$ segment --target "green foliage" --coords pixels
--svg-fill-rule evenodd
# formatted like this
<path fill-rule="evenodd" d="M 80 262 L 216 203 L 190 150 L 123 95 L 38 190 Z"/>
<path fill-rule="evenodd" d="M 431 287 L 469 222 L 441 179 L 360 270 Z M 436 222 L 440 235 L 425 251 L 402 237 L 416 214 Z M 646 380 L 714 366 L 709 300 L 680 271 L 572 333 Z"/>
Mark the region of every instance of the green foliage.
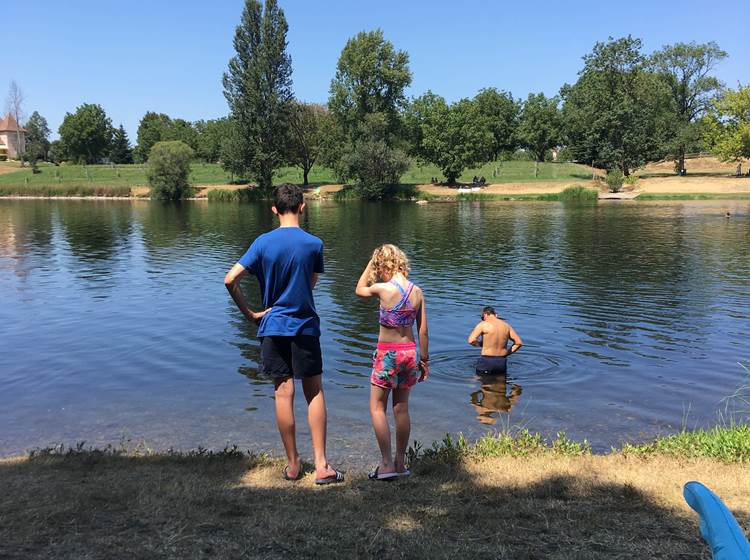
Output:
<path fill-rule="evenodd" d="M 517 146 L 517 132 L 521 107 L 520 103 L 514 99 L 511 93 L 500 91 L 494 88 L 484 88 L 478 93 L 473 100 L 475 116 L 479 124 L 491 133 L 493 138 L 492 142 L 485 146 L 486 150 L 485 161 L 496 160 L 502 152 L 513 151 Z"/>
<path fill-rule="evenodd" d="M 606 177 L 606 181 L 609 188 L 612 193 L 616 193 L 620 191 L 622 187 L 624 179 L 624 175 L 620 169 L 613 169 L 608 172 Z"/>
<path fill-rule="evenodd" d="M 671 118 L 671 128 L 673 135 L 668 144 L 669 151 L 675 155 L 677 172 L 684 168 L 686 152 L 701 150 L 701 127 L 697 124 L 710 108 L 713 98 L 720 92 L 722 85 L 720 81 L 709 74 L 721 60 L 728 56 L 715 42 L 700 44 L 693 42 L 668 45 L 650 56 L 650 66 L 666 84 L 671 100 L 669 111 Z"/>
<path fill-rule="evenodd" d="M 229 62 L 228 70 L 223 77 L 224 92 L 235 124 L 234 138 L 241 144 L 231 152 L 232 161 L 227 168 L 240 175 L 249 174 L 257 181 L 259 188 L 268 191 L 272 188 L 274 170 L 283 164 L 285 156 L 287 117 L 292 97 L 291 60 L 286 51 L 286 35 L 288 27 L 284 14 L 275 0 L 266 0 L 264 10 L 258 0 L 246 0 L 240 24 L 236 29 L 234 44 L 236 54 Z"/>
<path fill-rule="evenodd" d="M 221 158 L 222 146 L 223 141 L 231 134 L 231 129 L 232 125 L 229 119 L 225 118 L 208 120 L 201 120 L 194 123 L 194 128 L 197 136 L 196 141 L 196 156 L 203 161 L 213 163 L 219 162 Z"/>
<path fill-rule="evenodd" d="M 176 200 L 181 198 L 189 192 L 190 162 L 194 152 L 187 144 L 179 141 L 168 141 L 164 142 L 157 142 L 152 148 L 149 155 L 147 170 L 147 177 L 148 183 L 151 188 L 151 194 L 153 198 L 164 200 Z"/>
<path fill-rule="evenodd" d="M 598 201 L 598 190 L 581 186 L 570 186 L 563 190 L 558 196 L 558 200 L 565 201 Z"/>
<path fill-rule="evenodd" d="M 243 189 L 236 189 L 232 190 L 228 189 L 213 189 L 208 192 L 207 196 L 208 202 L 253 202 L 267 199 L 269 195 L 259 189 L 253 188 L 245 188 Z"/>
<path fill-rule="evenodd" d="M 338 61 L 335 76 L 331 82 L 328 106 L 332 114 L 350 140 L 356 141 L 360 123 L 370 114 L 377 113 L 384 117 L 388 136 L 398 135 L 400 126 L 400 111 L 405 103 L 404 89 L 411 84 L 411 73 L 408 65 L 409 59 L 406 51 L 397 51 L 390 41 L 385 40 L 382 30 L 378 29 L 370 32 L 361 32 L 346 42 Z"/>
<path fill-rule="evenodd" d="M 750 462 L 750 426 L 744 423 L 727 426 L 719 426 L 706 430 L 684 431 L 674 435 L 658 438 L 650 443 L 634 445 L 627 444 L 622 447 L 621 452 L 629 455 L 646 456 L 658 454 L 690 458 L 712 458 L 727 462 L 734 462 L 745 463 Z"/>
<path fill-rule="evenodd" d="M 548 99 L 543 93 L 535 94 L 531 93 L 523 105 L 517 135 L 520 145 L 534 153 L 538 162 L 543 162 L 548 151 L 559 144 L 561 139 L 561 117 L 559 107 L 559 98 L 555 97 Z"/>
<path fill-rule="evenodd" d="M 407 457 L 410 464 L 449 463 L 456 463 L 470 458 L 485 457 L 502 457 L 506 456 L 521 457 L 544 453 L 551 453 L 562 456 L 579 456 L 591 454 L 591 445 L 585 440 L 581 443 L 570 440 L 564 432 L 559 432 L 553 440 L 549 441 L 537 433 L 531 433 L 527 428 L 516 432 L 504 431 L 483 436 L 471 445 L 461 433 L 455 439 L 448 433 L 442 441 L 434 442 L 430 448 L 424 449 L 420 443 L 415 441 L 413 445 L 407 450 Z"/>
<path fill-rule="evenodd" d="M 449 183 L 453 184 L 465 168 L 486 161 L 488 154 L 488 146 L 492 146 L 495 140 L 491 130 L 487 126 L 480 112 L 479 104 L 471 100 L 463 99 L 451 105 L 447 104 L 443 98 L 429 92 L 413 101 L 409 121 L 409 127 L 418 126 L 418 132 L 412 132 L 413 137 L 418 138 L 419 144 L 414 150 L 421 160 L 439 167 Z"/>
<path fill-rule="evenodd" d="M 142 163 L 147 160 L 151 149 L 157 142 L 164 140 L 164 131 L 171 125 L 171 120 L 168 115 L 149 111 L 141 119 L 137 132 L 137 145 L 134 156 L 137 163 Z"/>
<path fill-rule="evenodd" d="M 363 199 L 374 200 L 385 198 L 390 187 L 399 183 L 401 175 L 409 168 L 409 160 L 402 150 L 389 147 L 387 131 L 388 127 L 386 116 L 381 113 L 375 113 L 366 115 L 358 130 L 356 143 L 347 146 L 341 156 L 341 170 L 345 177 L 353 179 L 358 193 Z"/>
<path fill-rule="evenodd" d="M 76 184 L 10 185 L 0 184 L 0 196 L 56 197 L 69 197 L 73 196 L 86 197 L 128 197 L 131 189 L 127 186 L 107 186 L 82 184 L 78 183 Z"/>
<path fill-rule="evenodd" d="M 83 104 L 77 108 L 73 114 L 67 112 L 59 129 L 60 138 L 64 145 L 67 157 L 78 163 L 95 163 L 108 152 L 112 137 L 112 123 L 101 106 L 96 104 Z"/>
<path fill-rule="evenodd" d="M 565 136 L 575 160 L 610 168 L 620 168 L 624 174 L 648 161 L 659 159 L 665 154 L 668 141 L 674 133 L 673 119 L 670 119 L 670 98 L 664 82 L 654 73 L 648 71 L 645 58 L 641 52 L 641 41 L 630 36 L 595 45 L 592 53 L 584 57 L 585 64 L 575 85 L 562 87 L 561 93 L 564 101 L 562 113 Z"/>
<path fill-rule="evenodd" d="M 113 133 L 109 156 L 111 161 L 116 164 L 126 164 L 133 163 L 133 154 L 127 134 L 123 126 L 121 124 Z"/>
<path fill-rule="evenodd" d="M 37 111 L 34 111 L 29 119 L 24 126 L 26 130 L 26 150 L 25 155 L 28 160 L 34 162 L 38 160 L 47 160 L 50 146 L 49 136 L 51 131 L 45 118 L 40 115 Z"/>
<path fill-rule="evenodd" d="M 308 186 L 308 174 L 320 155 L 323 142 L 323 135 L 327 128 L 327 122 L 331 118 L 323 105 L 294 101 L 291 106 L 289 118 L 289 136 L 287 150 L 288 163 L 300 167 L 303 172 L 303 185 Z"/>
<path fill-rule="evenodd" d="M 750 85 L 741 86 L 735 91 L 730 90 L 724 94 L 722 98 L 715 102 L 713 112 L 704 121 L 706 141 L 713 153 L 723 161 L 737 161 L 742 158 L 750 158 Z"/>

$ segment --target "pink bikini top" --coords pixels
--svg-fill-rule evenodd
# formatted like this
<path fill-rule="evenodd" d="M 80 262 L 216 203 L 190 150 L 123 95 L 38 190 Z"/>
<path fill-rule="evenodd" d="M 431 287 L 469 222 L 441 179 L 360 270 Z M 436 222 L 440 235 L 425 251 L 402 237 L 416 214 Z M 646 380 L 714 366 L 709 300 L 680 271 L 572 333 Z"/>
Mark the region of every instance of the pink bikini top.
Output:
<path fill-rule="evenodd" d="M 379 313 L 379 321 L 380 325 L 391 328 L 400 328 L 411 327 L 416 319 L 416 311 L 410 303 L 409 298 L 414 286 L 412 282 L 408 282 L 406 289 L 402 288 L 394 279 L 390 281 L 402 292 L 402 297 L 394 307 L 389 310 L 380 306 Z"/>

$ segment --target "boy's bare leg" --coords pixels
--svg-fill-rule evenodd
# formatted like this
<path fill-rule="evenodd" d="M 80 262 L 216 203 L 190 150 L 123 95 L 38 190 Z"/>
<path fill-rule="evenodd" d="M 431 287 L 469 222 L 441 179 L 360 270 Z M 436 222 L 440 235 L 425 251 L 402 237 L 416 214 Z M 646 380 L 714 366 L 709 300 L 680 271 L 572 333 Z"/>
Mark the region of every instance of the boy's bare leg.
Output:
<path fill-rule="evenodd" d="M 285 451 L 287 456 L 288 464 L 287 475 L 295 479 L 301 467 L 301 463 L 296 444 L 296 429 L 294 413 L 294 397 L 295 389 L 293 376 L 281 379 L 274 380 L 275 390 L 275 408 L 277 424 Z"/>
<path fill-rule="evenodd" d="M 405 457 L 410 435 L 410 418 L 408 404 L 410 389 L 407 388 L 403 389 L 395 389 L 393 392 L 393 409 L 395 421 L 396 441 L 395 468 L 397 472 L 403 472 L 406 470 L 405 463 Z"/>
<path fill-rule="evenodd" d="M 310 428 L 315 460 L 316 478 L 321 479 L 332 476 L 336 473 L 327 462 L 326 451 L 327 415 L 325 399 L 322 384 L 322 375 L 317 375 L 312 377 L 304 378 L 302 382 L 304 394 L 308 404 L 308 421 Z"/>
<path fill-rule="evenodd" d="M 379 466 L 379 473 L 389 473 L 395 470 L 392 456 L 390 432 L 386 412 L 390 389 L 385 389 L 371 384 L 370 409 L 372 422 L 378 444 L 381 454 L 381 462 Z"/>

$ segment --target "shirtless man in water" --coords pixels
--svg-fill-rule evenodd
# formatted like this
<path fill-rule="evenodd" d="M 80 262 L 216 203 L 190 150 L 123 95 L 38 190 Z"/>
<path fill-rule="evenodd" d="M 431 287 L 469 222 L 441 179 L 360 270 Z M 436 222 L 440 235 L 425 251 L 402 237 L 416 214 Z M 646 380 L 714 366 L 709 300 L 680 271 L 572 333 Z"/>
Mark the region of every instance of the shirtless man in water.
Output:
<path fill-rule="evenodd" d="M 494 308 L 488 306 L 483 309 L 480 322 L 472 331 L 468 338 L 468 343 L 474 346 L 481 346 L 481 356 L 476 364 L 476 373 L 482 375 L 505 375 L 507 372 L 506 357 L 520 349 L 523 343 L 520 337 L 508 323 L 498 318 Z M 509 339 L 513 341 L 511 348 L 507 348 Z"/>

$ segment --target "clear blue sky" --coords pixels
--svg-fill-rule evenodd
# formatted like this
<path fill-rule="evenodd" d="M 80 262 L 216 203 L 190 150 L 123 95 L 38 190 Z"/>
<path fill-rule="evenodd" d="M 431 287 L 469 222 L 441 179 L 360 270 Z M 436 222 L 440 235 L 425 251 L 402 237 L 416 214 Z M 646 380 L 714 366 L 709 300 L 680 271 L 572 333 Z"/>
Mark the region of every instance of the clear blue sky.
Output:
<path fill-rule="evenodd" d="M 562 83 L 574 81 L 582 65 L 581 58 L 598 41 L 630 34 L 643 39 L 646 53 L 668 43 L 715 40 L 731 56 L 718 67 L 717 76 L 732 88 L 750 81 L 750 0 L 681 1 L 635 1 L 625 2 L 548 0 L 540 2 L 415 0 L 344 1 L 279 0 L 289 22 L 288 48 L 292 58 L 295 94 L 302 100 L 325 102 L 338 56 L 347 39 L 360 31 L 382 28 L 388 40 L 409 53 L 413 82 L 408 94 L 419 95 L 429 88 L 450 100 L 474 95 L 479 88 L 491 86 L 510 91 L 518 98 L 533 92 L 557 93 Z M 4 3 L 2 11 L 4 52 L 0 69 L 0 89 L 2 109 L 10 80 L 15 80 L 26 94 L 26 115 L 37 109 L 47 119 L 55 134 L 65 114 L 84 102 L 102 104 L 115 125 L 124 124 L 133 143 L 139 120 L 148 109 L 191 120 L 220 117 L 228 113 L 220 79 L 233 52 L 232 38 L 244 4 L 243 0 L 132 0 L 128 2 L 105 0 L 26 0 Z"/>

